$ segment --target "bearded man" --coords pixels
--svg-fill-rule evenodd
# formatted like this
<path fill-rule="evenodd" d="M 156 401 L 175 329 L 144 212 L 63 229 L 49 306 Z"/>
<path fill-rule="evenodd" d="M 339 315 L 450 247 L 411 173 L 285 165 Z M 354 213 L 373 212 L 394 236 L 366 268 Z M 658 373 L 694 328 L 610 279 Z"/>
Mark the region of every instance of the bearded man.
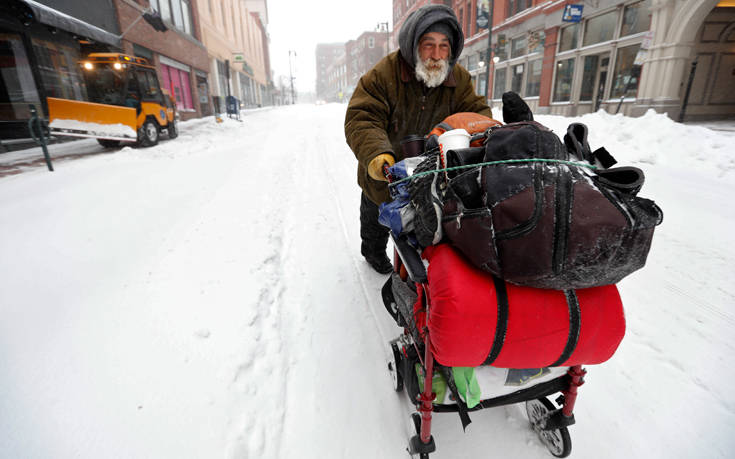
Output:
<path fill-rule="evenodd" d="M 361 232 L 361 254 L 376 271 L 387 275 L 393 268 L 386 254 L 388 229 L 378 223 L 378 204 L 390 200 L 386 179 L 383 174 L 383 164 L 391 165 L 404 158 L 399 142 L 408 135 L 427 135 L 433 127 L 450 115 L 461 112 L 473 112 L 492 117 L 491 111 L 483 98 L 475 94 L 469 73 L 455 62 L 463 50 L 464 36 L 453 10 L 445 5 L 427 5 L 416 10 L 406 19 L 399 33 L 399 50 L 388 55 L 380 61 L 360 79 L 347 108 L 345 123 L 346 140 L 358 160 L 358 183 L 362 189 L 360 210 Z"/>

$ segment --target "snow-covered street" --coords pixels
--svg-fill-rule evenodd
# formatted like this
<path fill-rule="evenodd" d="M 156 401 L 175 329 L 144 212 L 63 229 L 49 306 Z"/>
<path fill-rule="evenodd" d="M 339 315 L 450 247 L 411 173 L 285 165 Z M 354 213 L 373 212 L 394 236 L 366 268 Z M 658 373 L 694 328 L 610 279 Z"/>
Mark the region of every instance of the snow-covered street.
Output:
<path fill-rule="evenodd" d="M 61 157 L 78 151 L 101 153 L 54 161 L 55 172 L 48 172 L 42 164 L 0 178 L 0 452 L 2 458 L 405 458 L 411 406 L 405 394 L 394 393 L 386 366 L 389 340 L 400 332 L 381 304 L 380 289 L 386 277 L 373 272 L 360 256 L 356 162 L 343 137 L 344 104 L 286 106 L 247 112 L 242 123 L 227 119 L 219 125 L 210 117 L 180 124 L 180 136 L 151 148 L 106 150 L 89 140 L 53 146 Z M 592 149 L 603 145 L 623 164 L 643 168 L 647 179 L 640 195 L 655 200 L 664 211 L 664 222 L 657 228 L 647 266 L 619 284 L 626 311 L 627 333 L 617 353 L 605 364 L 590 367 L 576 406 L 572 458 L 726 458 L 735 456 L 735 398 L 729 384 L 735 379 L 735 206 L 731 195 L 735 181 L 735 133 L 679 124 L 651 112 L 637 119 L 600 113 L 577 118 L 536 116 L 561 137 L 572 120 L 588 124 Z M 456 414 L 436 414 L 433 433 L 438 447 L 432 458 L 551 458 L 528 424 L 523 405 L 475 412 L 465 434 Z M 20 153 L 0 154 L 0 162 L 11 163 Z"/>

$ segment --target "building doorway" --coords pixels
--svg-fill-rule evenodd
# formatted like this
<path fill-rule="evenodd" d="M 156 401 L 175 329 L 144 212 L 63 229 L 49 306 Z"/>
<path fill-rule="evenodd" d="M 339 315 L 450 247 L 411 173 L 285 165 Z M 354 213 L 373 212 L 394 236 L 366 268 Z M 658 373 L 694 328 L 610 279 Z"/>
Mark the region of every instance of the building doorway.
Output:
<path fill-rule="evenodd" d="M 606 52 L 601 54 L 584 56 L 583 65 L 583 74 L 579 102 L 588 102 L 592 104 L 592 111 L 595 112 L 600 108 L 602 101 L 605 97 L 606 85 L 610 60 L 610 53 Z"/>

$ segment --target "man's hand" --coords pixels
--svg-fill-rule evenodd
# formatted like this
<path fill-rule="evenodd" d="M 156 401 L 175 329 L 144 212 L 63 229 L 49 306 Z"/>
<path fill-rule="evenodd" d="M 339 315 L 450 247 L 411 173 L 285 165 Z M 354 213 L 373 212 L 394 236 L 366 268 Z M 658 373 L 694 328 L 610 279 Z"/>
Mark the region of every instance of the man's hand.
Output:
<path fill-rule="evenodd" d="M 387 153 L 383 153 L 375 157 L 368 165 L 368 175 L 375 180 L 380 181 L 388 181 L 383 172 L 383 166 L 386 162 L 389 167 L 395 165 L 395 159 L 392 154 Z"/>

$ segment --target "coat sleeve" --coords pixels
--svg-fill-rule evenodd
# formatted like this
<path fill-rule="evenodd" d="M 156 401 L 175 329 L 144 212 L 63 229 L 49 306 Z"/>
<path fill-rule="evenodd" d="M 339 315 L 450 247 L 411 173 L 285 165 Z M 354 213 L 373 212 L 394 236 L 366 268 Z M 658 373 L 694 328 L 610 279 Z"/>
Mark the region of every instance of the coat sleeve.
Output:
<path fill-rule="evenodd" d="M 369 162 L 378 155 L 384 153 L 389 153 L 395 156 L 389 139 L 388 132 L 390 121 L 390 106 L 387 88 L 374 68 L 360 79 L 348 105 L 344 125 L 346 140 L 362 167 L 366 169 Z"/>
<path fill-rule="evenodd" d="M 457 79 L 458 82 L 457 87 L 459 104 L 456 111 L 459 112 L 474 112 L 492 118 L 492 112 L 490 107 L 486 104 L 484 96 L 480 96 L 475 93 L 471 80 L 471 76 L 465 71 L 461 71 Z"/>

